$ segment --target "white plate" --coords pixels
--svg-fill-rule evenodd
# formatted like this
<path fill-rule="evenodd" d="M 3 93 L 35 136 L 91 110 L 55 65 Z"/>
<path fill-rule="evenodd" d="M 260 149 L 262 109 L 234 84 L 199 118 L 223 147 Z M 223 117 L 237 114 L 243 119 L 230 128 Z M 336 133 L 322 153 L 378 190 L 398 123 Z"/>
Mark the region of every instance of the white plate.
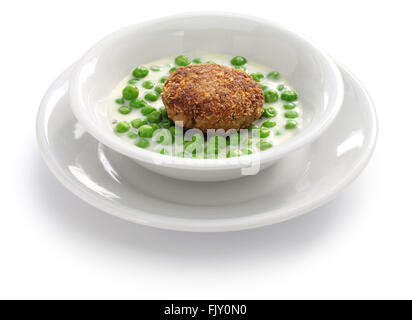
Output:
<path fill-rule="evenodd" d="M 375 146 L 377 131 L 377 122 L 373 105 L 365 89 L 348 71 L 341 67 L 345 85 L 344 105 L 337 119 L 324 135 L 313 144 L 282 159 L 275 165 L 257 175 L 224 182 L 190 182 L 164 177 L 140 167 L 132 160 L 105 147 L 85 132 L 71 113 L 68 96 L 68 81 L 73 65 L 52 84 L 41 103 L 37 120 L 37 137 L 44 159 L 52 172 L 68 189 L 88 203 L 110 214 L 136 223 L 173 230 L 210 232 L 240 230 L 277 223 L 310 211 L 326 203 L 358 176 L 368 162 Z"/>

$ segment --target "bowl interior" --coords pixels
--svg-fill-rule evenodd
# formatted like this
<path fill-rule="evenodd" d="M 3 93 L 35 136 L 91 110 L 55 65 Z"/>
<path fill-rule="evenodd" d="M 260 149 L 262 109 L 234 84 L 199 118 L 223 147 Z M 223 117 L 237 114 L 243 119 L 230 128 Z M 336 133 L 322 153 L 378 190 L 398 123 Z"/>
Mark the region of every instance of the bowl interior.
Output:
<path fill-rule="evenodd" d="M 281 73 L 296 89 L 304 109 L 303 127 L 298 136 L 315 129 L 330 117 L 341 102 L 343 90 L 340 75 L 336 67 L 326 55 L 305 38 L 285 28 L 256 19 L 229 15 L 201 14 L 197 15 L 183 15 L 161 19 L 126 28 L 116 32 L 104 39 L 87 52 L 80 61 L 72 78 L 71 90 L 78 99 L 72 102 L 76 116 L 81 113 L 81 122 L 88 122 L 98 126 L 101 135 L 109 134 L 114 137 L 107 115 L 108 104 L 111 100 L 110 94 L 114 87 L 137 66 L 160 58 L 199 51 L 243 56 L 271 67 Z M 117 144 L 124 144 L 124 148 L 138 149 L 117 138 Z M 296 137 L 285 143 L 291 143 Z M 137 152 L 148 152 L 143 149 Z"/>

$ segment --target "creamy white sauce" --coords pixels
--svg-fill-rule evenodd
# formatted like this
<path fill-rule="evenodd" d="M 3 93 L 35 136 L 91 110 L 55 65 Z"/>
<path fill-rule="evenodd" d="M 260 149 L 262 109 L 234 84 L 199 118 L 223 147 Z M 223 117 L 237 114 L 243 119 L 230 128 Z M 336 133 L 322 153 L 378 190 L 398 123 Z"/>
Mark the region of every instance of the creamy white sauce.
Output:
<path fill-rule="evenodd" d="M 259 84 L 265 84 L 271 89 L 278 91 L 279 97 L 278 101 L 274 103 L 265 103 L 265 106 L 273 106 L 277 111 L 276 117 L 270 119 L 276 121 L 276 126 L 272 128 L 268 128 L 271 134 L 265 139 L 271 141 L 274 149 L 278 145 L 292 138 L 301 128 L 303 111 L 299 100 L 292 102 L 297 105 L 293 110 L 299 114 L 299 118 L 291 119 L 284 118 L 284 114 L 287 110 L 283 106 L 285 102 L 280 97 L 282 92 L 289 90 L 296 91 L 281 74 L 278 79 L 274 79 L 266 77 L 268 73 L 276 70 L 256 62 L 248 60 L 247 64 L 243 65 L 248 73 L 261 73 L 266 76 Z M 108 107 L 108 118 L 113 128 L 114 129 L 117 122 L 124 121 L 130 121 L 137 118 L 147 119 L 141 113 L 141 109 L 132 108 L 131 112 L 125 115 L 118 112 L 118 108 L 123 105 L 129 106 L 129 101 L 125 101 L 122 105 L 116 103 L 115 99 L 121 98 L 123 88 L 128 85 L 128 81 L 134 78 L 131 70 L 130 74 L 125 77 L 112 91 L 110 95 L 111 102 Z M 139 99 L 144 99 L 145 94 L 149 92 L 154 92 L 154 88 L 150 89 L 146 89 L 142 87 L 142 83 L 149 80 L 153 81 L 156 85 L 160 83 L 160 78 L 164 76 L 168 76 L 171 68 L 176 66 L 174 63 L 174 57 L 167 57 L 142 65 L 149 69 L 148 75 L 134 84 L 139 90 Z M 213 61 L 218 64 L 225 65 L 233 67 L 230 62 L 233 56 L 222 54 L 217 54 L 203 52 L 199 53 L 185 55 L 192 59 L 199 58 L 204 62 L 209 61 Z M 149 138 L 150 144 L 145 150 L 155 151 L 163 148 L 167 150 L 168 154 L 174 154 L 174 145 L 164 146 L 157 143 Z M 139 138 L 129 138 L 127 133 L 118 133 L 114 130 L 114 134 L 134 145 Z M 156 102 L 146 101 L 149 105 L 159 109 L 164 106 L 161 98 L 160 96 Z M 289 119 L 297 122 L 297 129 L 285 129 L 285 125 Z M 263 117 L 254 121 L 253 124 L 261 127 L 262 123 L 269 119 Z M 257 147 L 254 143 L 250 148 L 253 152 L 257 151 Z M 153 66 L 157 66 L 161 69 L 157 71 L 149 70 Z M 278 85 L 285 85 L 282 91 L 277 90 Z M 130 131 L 134 130 L 139 131 L 131 127 Z"/>

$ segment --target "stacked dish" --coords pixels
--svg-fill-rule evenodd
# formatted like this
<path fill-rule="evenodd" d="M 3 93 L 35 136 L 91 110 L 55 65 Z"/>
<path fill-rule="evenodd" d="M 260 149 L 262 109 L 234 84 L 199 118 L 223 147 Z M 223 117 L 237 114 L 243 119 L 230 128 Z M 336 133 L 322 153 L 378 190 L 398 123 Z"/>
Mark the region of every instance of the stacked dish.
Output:
<path fill-rule="evenodd" d="M 279 222 L 311 210 L 329 200 L 360 173 L 371 156 L 376 140 L 376 119 L 373 106 L 366 92 L 356 79 L 309 40 L 288 29 L 260 19 L 229 14 L 194 13 L 164 18 L 120 30 L 99 42 L 55 81 L 41 103 L 37 121 L 38 140 L 46 162 L 61 182 L 73 192 L 96 207 L 127 220 L 157 227 L 189 231 L 221 231 L 245 229 Z"/>

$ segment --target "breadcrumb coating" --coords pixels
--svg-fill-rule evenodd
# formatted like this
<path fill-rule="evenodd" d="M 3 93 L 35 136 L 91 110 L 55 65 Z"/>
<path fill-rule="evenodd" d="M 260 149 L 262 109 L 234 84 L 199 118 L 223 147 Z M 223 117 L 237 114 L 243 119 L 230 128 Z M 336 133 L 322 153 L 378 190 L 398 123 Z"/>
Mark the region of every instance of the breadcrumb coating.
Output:
<path fill-rule="evenodd" d="M 233 129 L 237 130 L 249 127 L 253 121 L 261 117 L 263 113 L 264 98 L 262 90 L 258 83 L 253 80 L 248 73 L 241 70 L 215 64 L 198 64 L 177 68 L 169 77 L 163 86 L 162 99 L 170 119 L 174 121 L 183 121 L 184 128 L 197 128 L 206 133 L 208 129 L 222 129 L 226 130 Z"/>

